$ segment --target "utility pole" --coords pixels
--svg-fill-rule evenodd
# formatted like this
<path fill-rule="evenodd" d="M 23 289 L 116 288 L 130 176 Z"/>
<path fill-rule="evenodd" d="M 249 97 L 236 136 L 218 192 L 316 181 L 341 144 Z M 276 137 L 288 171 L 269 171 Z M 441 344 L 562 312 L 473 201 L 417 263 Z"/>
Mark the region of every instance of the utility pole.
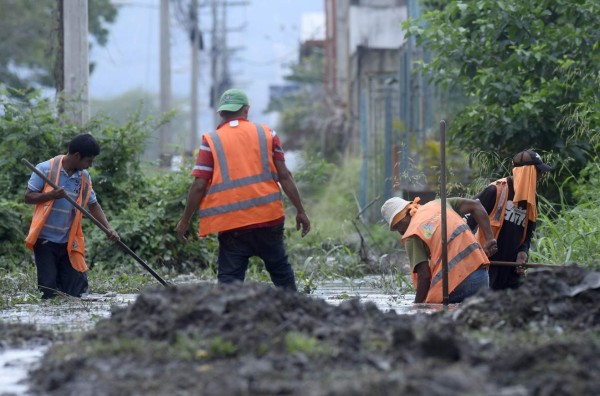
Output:
<path fill-rule="evenodd" d="M 88 38 L 88 0 L 61 0 L 59 6 L 62 11 L 63 42 L 61 47 L 63 51 L 63 89 L 65 104 L 64 111 L 72 122 L 79 125 L 84 125 L 90 118 L 88 85 L 89 81 Z"/>
<path fill-rule="evenodd" d="M 190 19 L 192 24 L 191 31 L 191 49 L 192 59 L 191 82 L 191 107 L 190 111 L 191 115 L 191 126 L 189 146 L 190 155 L 193 156 L 193 152 L 198 146 L 198 134 L 199 130 L 198 115 L 198 89 L 199 67 L 199 55 L 201 39 L 201 34 L 199 29 L 198 6 L 198 0 L 191 0 Z"/>
<path fill-rule="evenodd" d="M 219 84 L 220 79 L 218 67 L 219 47 L 218 43 L 220 39 L 217 34 L 218 30 L 218 0 L 212 0 L 211 8 L 212 14 L 211 51 L 211 101 L 213 113 L 213 128 L 214 130 L 219 123 L 219 118 L 217 112 L 219 100 L 220 99 Z"/>
<path fill-rule="evenodd" d="M 227 7 L 230 3 L 225 2 L 222 7 L 221 30 L 221 74 L 219 84 L 219 90 L 221 94 L 223 92 L 231 86 L 231 81 L 229 73 L 229 51 L 227 43 L 227 36 L 228 32 L 227 23 Z"/>
<path fill-rule="evenodd" d="M 230 29 L 228 29 L 226 19 L 227 11 L 227 7 L 232 6 L 248 5 L 248 1 L 226 1 L 212 0 L 212 22 L 213 20 L 211 35 L 211 101 L 213 112 L 213 121 L 215 129 L 220 119 L 217 113 L 218 105 L 222 92 L 229 88 L 232 82 L 229 73 L 229 58 L 228 54 L 230 50 L 227 46 L 227 34 Z M 221 19 L 219 22 L 218 11 L 219 3 L 221 6 Z"/>
<path fill-rule="evenodd" d="M 170 31 L 169 0 L 161 0 L 160 3 L 160 112 L 162 116 L 169 111 L 171 107 L 171 76 L 170 53 Z M 170 162 L 170 154 L 167 150 L 170 142 L 170 132 L 167 124 L 160 126 L 160 162 L 161 166 L 168 166 Z"/>

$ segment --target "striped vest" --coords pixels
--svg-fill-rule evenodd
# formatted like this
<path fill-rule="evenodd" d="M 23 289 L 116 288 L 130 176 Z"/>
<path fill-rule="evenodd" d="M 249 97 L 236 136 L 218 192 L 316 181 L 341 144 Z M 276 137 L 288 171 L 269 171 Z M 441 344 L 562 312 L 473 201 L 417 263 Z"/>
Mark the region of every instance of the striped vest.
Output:
<path fill-rule="evenodd" d="M 455 212 L 447 207 L 447 240 L 448 262 L 448 292 L 450 293 L 472 273 L 484 264 L 489 266 L 489 261 L 482 248 L 475 238 L 466 222 Z M 425 303 L 443 303 L 442 276 L 442 263 L 441 256 L 442 252 L 441 239 L 441 205 L 439 201 L 432 201 L 420 207 L 412 218 L 407 230 L 402 238 L 403 244 L 408 237 L 417 236 L 427 245 L 430 253 L 429 263 L 431 274 L 431 282 Z M 413 283 L 416 289 L 418 282 L 418 277 L 417 273 L 412 273 Z"/>
<path fill-rule="evenodd" d="M 85 248 L 85 242 L 81 225 L 82 215 L 81 211 L 77 210 L 72 224 L 70 228 L 67 248 L 70 261 L 73 268 L 80 272 L 87 272 L 87 267 L 84 256 Z M 54 204 L 54 200 L 50 200 L 35 206 L 30 229 L 25 241 L 27 248 L 32 250 L 45 223 L 52 210 Z M 87 205 L 92 189 L 91 182 L 85 173 L 81 171 L 82 179 L 82 185 L 76 202 L 83 207 Z M 50 160 L 50 170 L 47 177 L 57 185 L 59 184 L 63 155 L 59 155 Z M 53 190 L 53 187 L 46 183 L 42 191 L 45 193 Z"/>
<path fill-rule="evenodd" d="M 495 239 L 498 239 L 505 217 L 507 206 L 509 191 L 507 178 L 502 178 L 490 184 L 496 186 L 496 199 L 494 207 L 489 214 L 490 224 Z M 481 232 L 479 226 L 477 229 L 476 236 L 482 247 L 486 240 L 485 235 Z M 524 230 L 520 241 L 521 245 L 525 241 L 527 232 L 528 222 L 527 216 L 525 217 Z"/>
<path fill-rule="evenodd" d="M 217 131 L 204 135 L 211 150 L 214 160 L 214 169 L 210 187 L 200 205 L 200 220 L 199 235 L 201 236 L 274 220 L 284 216 L 282 196 L 272 155 L 273 149 L 273 141 L 270 129 L 265 125 L 242 120 L 235 120 L 221 126 Z"/>

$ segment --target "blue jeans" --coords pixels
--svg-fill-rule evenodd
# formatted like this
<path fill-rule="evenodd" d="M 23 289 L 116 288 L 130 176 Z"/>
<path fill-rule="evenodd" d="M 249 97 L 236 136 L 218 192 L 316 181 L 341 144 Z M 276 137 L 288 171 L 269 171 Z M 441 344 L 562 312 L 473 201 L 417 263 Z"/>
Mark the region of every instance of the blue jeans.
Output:
<path fill-rule="evenodd" d="M 460 284 L 455 288 L 453 292 L 449 294 L 449 303 L 460 303 L 465 299 L 475 294 L 479 289 L 484 288 L 489 288 L 489 278 L 488 273 L 486 268 L 480 268 L 472 273 Z"/>
<path fill-rule="evenodd" d="M 232 283 L 236 281 L 244 281 L 250 257 L 256 256 L 262 259 L 274 285 L 296 291 L 295 277 L 284 246 L 284 224 L 271 227 L 265 227 L 223 232 L 218 235 L 219 244 L 218 267 L 218 283 Z"/>

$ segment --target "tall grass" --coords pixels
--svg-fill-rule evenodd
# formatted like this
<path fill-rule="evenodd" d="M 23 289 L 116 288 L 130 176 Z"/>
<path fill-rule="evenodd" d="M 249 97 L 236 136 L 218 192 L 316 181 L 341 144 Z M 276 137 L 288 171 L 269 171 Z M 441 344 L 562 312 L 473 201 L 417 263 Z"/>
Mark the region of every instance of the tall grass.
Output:
<path fill-rule="evenodd" d="M 589 164 L 577 179 L 571 177 L 558 187 L 558 191 L 561 198 L 559 204 L 553 204 L 544 198 L 540 198 L 540 205 L 538 213 L 538 227 L 535 234 L 531 255 L 531 261 L 538 261 L 557 264 L 574 263 L 588 267 L 600 267 L 600 164 L 594 162 Z M 565 189 L 573 189 L 573 195 L 577 198 L 577 203 L 571 206 L 566 203 L 565 197 Z"/>

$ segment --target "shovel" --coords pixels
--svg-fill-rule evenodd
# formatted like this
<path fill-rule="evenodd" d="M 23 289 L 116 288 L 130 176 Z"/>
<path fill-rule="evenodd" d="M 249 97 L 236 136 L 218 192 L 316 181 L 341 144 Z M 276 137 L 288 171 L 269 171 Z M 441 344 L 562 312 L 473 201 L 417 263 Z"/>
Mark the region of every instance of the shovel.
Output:
<path fill-rule="evenodd" d="M 162 278 L 147 264 L 125 244 L 120 239 L 114 242 L 119 245 L 124 251 L 130 255 L 140 264 L 157 280 L 165 287 L 171 286 Z M 65 198 L 75 207 L 83 213 L 83 215 L 89 219 L 107 235 L 112 234 L 107 228 L 96 219 L 84 208 L 68 195 Z M 25 159 L 21 159 L 21 162 L 43 179 L 48 184 L 56 190 L 60 189 L 56 184 L 47 178 L 44 174 L 28 161 Z"/>

